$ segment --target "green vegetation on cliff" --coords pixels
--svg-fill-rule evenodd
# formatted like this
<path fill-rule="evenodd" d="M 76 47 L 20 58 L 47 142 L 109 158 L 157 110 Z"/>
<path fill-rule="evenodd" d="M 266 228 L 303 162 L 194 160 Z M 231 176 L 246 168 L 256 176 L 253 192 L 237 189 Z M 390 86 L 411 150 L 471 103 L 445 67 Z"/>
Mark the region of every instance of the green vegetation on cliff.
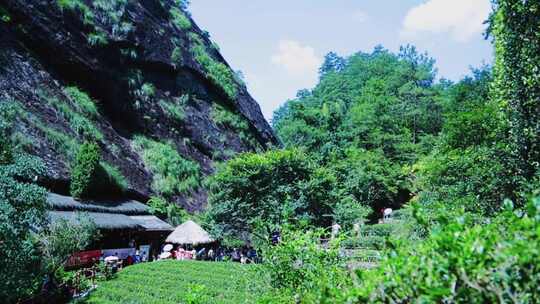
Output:
<path fill-rule="evenodd" d="M 134 146 L 140 152 L 145 164 L 152 172 L 154 175 L 152 186 L 155 192 L 169 198 L 175 195 L 187 194 L 191 191 L 197 190 L 199 188 L 201 181 L 199 165 L 193 161 L 183 158 L 171 144 L 158 142 L 139 135 L 134 140 Z"/>

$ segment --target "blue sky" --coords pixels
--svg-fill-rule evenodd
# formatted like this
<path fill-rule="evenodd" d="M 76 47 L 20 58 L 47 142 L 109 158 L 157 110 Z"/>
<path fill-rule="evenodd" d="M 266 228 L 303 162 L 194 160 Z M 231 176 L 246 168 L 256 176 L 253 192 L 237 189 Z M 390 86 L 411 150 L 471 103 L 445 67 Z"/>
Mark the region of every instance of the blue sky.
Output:
<path fill-rule="evenodd" d="M 298 90 L 313 87 L 317 82 L 317 70 L 325 54 L 333 50 L 344 57 L 359 51 L 371 51 L 375 45 L 381 44 L 392 51 L 397 51 L 400 45 L 411 43 L 422 51 L 426 51 L 436 59 L 440 77 L 457 80 L 469 73 L 469 68 L 492 62 L 492 48 L 490 42 L 483 39 L 484 22 L 490 11 L 490 0 L 484 0 L 281 0 L 191 0 L 190 11 L 200 27 L 210 32 L 212 39 L 218 43 L 222 53 L 232 67 L 243 72 L 250 92 L 259 103 L 266 118 L 270 120 L 274 110 L 288 99 L 293 98 Z"/>

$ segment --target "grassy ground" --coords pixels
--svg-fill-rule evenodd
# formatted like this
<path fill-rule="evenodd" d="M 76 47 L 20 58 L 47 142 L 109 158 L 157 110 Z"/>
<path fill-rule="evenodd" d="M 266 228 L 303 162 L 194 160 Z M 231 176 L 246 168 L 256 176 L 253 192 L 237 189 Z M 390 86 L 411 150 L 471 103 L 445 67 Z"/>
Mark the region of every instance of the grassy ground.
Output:
<path fill-rule="evenodd" d="M 140 264 L 129 267 L 120 272 L 115 279 L 100 283 L 98 287 L 83 303 L 92 304 L 126 303 L 135 304 L 143 304 L 182 303 L 190 304 L 203 303 L 254 303 L 257 293 L 256 287 L 259 276 L 253 273 L 255 266 L 232 263 L 222 263 L 191 261 L 162 261 L 150 263 Z"/>

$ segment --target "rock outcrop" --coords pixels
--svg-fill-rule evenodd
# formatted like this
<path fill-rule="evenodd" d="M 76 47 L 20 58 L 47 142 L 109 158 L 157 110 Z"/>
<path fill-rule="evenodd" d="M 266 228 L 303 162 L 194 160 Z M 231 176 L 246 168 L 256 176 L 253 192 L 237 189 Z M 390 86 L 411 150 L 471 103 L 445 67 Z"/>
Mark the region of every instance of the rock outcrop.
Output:
<path fill-rule="evenodd" d="M 10 104 L 17 113 L 13 138 L 22 148 L 42 159 L 47 166 L 47 177 L 44 183 L 55 192 L 66 193 L 69 187 L 70 167 L 79 145 L 86 140 L 99 143 L 105 165 L 116 170 L 127 182 L 129 195 L 142 200 L 156 194 L 162 194 L 193 212 L 204 207 L 206 195 L 202 187 L 174 187 L 165 192 L 160 186 L 174 170 L 167 172 L 169 164 L 155 164 L 161 159 L 149 151 L 148 143 L 171 147 L 186 164 L 194 164 L 200 172 L 199 176 L 176 176 L 181 179 L 201 179 L 213 171 L 215 162 L 224 160 L 239 152 L 263 150 L 278 142 L 255 100 L 249 95 L 243 82 L 224 60 L 206 32 L 199 28 L 177 0 L 0 0 L 0 102 Z"/>

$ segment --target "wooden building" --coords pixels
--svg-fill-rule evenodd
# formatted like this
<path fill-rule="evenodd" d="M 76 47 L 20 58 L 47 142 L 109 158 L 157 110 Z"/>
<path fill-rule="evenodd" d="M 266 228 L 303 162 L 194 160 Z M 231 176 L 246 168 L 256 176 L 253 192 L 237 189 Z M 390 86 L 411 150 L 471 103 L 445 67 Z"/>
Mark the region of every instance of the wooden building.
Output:
<path fill-rule="evenodd" d="M 77 221 L 79 214 L 82 213 L 95 223 L 99 232 L 99 238 L 90 246 L 89 250 L 99 250 L 129 248 L 138 248 L 143 245 L 151 245 L 150 258 L 160 252 L 160 247 L 164 240 L 174 229 L 171 225 L 150 214 L 148 206 L 140 202 L 132 200 L 112 201 L 89 201 L 91 200 L 80 201 L 76 200 L 72 197 L 49 193 L 47 199 L 50 208 L 48 212 L 50 220 L 54 222 L 60 219 L 71 221 Z"/>

